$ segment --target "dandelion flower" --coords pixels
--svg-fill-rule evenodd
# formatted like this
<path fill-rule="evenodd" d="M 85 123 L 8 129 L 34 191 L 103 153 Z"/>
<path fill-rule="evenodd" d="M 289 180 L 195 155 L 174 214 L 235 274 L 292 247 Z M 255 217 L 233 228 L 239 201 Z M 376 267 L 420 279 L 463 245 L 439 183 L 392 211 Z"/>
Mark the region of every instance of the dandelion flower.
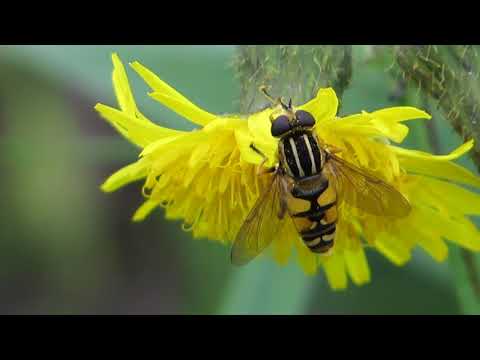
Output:
<path fill-rule="evenodd" d="M 409 200 L 412 210 L 407 217 L 395 220 L 367 214 L 344 203 L 338 218 L 335 250 L 331 256 L 320 256 L 308 250 L 294 229 L 281 232 L 266 251 L 280 264 L 287 264 L 293 253 L 306 274 L 313 274 L 322 267 L 332 289 L 345 289 L 349 279 L 358 286 L 370 281 L 370 272 L 365 252 L 365 242 L 397 265 L 402 265 L 409 261 L 413 249 L 418 245 L 439 262 L 447 258 L 446 240 L 474 251 L 480 251 L 480 234 L 469 217 L 480 214 L 480 196 L 460 185 L 480 188 L 480 179 L 453 161 L 472 149 L 473 141 L 465 143 L 447 155 L 438 156 L 395 146 L 390 143 L 401 143 L 408 134 L 408 128 L 403 122 L 415 119 L 429 119 L 431 115 L 412 107 L 394 107 L 342 117 L 337 116 L 338 101 L 334 91 L 328 88 L 319 90 L 315 98 L 296 108 L 310 112 L 316 119 L 315 131 L 324 142 L 343 150 L 339 156 L 353 164 L 368 169 L 378 177 L 396 188 Z M 198 107 L 138 62 L 129 64 L 152 89 L 151 97 L 199 127 L 193 131 L 182 131 L 162 127 L 150 121 L 138 110 L 123 66 L 117 55 L 113 54 L 113 85 L 120 109 L 98 104 L 94 107 L 113 127 L 130 141 L 142 149 L 138 160 L 111 175 L 101 187 L 104 192 L 112 192 L 129 183 L 143 180 L 142 193 L 146 200 L 133 215 L 133 221 L 141 221 L 157 208 L 163 208 L 167 219 L 179 219 L 183 221 L 183 230 L 191 232 L 194 238 L 206 238 L 230 245 L 255 202 L 268 185 L 270 176 L 257 176 L 257 169 L 264 159 L 249 147 L 253 143 L 269 160 L 264 166 L 273 166 L 278 162 L 277 153 L 278 139 L 272 137 L 270 116 L 275 109 L 269 108 L 246 116 L 212 114 Z"/>

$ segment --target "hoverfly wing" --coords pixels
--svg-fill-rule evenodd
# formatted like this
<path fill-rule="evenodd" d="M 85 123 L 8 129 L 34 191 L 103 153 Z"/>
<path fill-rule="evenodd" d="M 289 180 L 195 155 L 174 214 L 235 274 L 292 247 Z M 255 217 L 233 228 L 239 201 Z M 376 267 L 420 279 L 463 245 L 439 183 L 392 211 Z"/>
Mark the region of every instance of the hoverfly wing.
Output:
<path fill-rule="evenodd" d="M 234 265 L 244 265 L 251 261 L 270 245 L 273 240 L 277 235 L 282 225 L 283 218 L 285 211 L 282 211 L 282 198 L 284 195 L 284 191 L 281 185 L 281 178 L 276 172 L 272 177 L 272 181 L 261 195 L 248 215 L 235 238 L 231 252 L 231 260 Z"/>
<path fill-rule="evenodd" d="M 397 217 L 399 218 L 407 216 L 411 211 L 411 207 L 407 199 L 398 191 L 392 186 L 381 180 L 367 170 L 359 168 L 336 156 L 329 153 L 329 158 L 325 165 L 336 188 L 339 204 L 343 201 L 352 206 L 374 215 L 380 216 Z"/>

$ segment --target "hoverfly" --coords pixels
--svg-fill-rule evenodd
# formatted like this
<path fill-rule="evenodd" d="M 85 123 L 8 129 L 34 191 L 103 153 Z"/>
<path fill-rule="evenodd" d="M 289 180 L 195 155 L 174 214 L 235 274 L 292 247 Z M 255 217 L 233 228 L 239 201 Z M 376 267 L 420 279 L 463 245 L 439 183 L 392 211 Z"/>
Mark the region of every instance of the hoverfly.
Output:
<path fill-rule="evenodd" d="M 261 166 L 262 172 L 272 174 L 270 183 L 259 197 L 237 234 L 231 252 L 232 264 L 241 265 L 248 263 L 269 246 L 283 226 L 292 221 L 305 246 L 312 252 L 325 255 L 331 253 L 334 245 L 339 205 L 345 202 L 370 214 L 398 218 L 407 216 L 411 209 L 408 200 L 392 186 L 381 180 L 367 170 L 349 163 L 336 155 L 340 150 L 323 143 L 313 130 L 316 120 L 309 112 L 293 109 L 291 99 L 287 106 L 280 97 L 275 100 L 269 95 L 263 86 L 260 91 L 276 106 L 281 105 L 281 114 L 272 118 L 271 134 L 278 139 L 278 164 L 272 168 L 262 169 L 267 157 L 252 143 L 250 148 L 265 159 Z"/>

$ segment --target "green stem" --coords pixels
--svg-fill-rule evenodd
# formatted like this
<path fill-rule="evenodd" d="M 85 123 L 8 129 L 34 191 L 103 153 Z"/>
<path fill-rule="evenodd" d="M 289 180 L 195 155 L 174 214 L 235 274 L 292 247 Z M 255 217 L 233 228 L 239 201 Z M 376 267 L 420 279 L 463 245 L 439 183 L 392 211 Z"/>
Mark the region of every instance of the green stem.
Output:
<path fill-rule="evenodd" d="M 240 109 L 241 113 L 251 113 L 266 105 L 265 99 L 257 89 L 263 84 L 271 87 L 273 97 L 281 96 L 285 98 L 291 98 L 294 104 L 301 104 L 313 98 L 320 87 L 333 87 L 340 99 L 350 82 L 352 70 L 352 51 L 351 46 L 281 46 L 239 46 L 234 64 L 241 87 Z"/>
<path fill-rule="evenodd" d="M 478 48 L 471 46 L 439 46 L 427 45 L 425 46 L 400 46 L 396 52 L 396 59 L 403 76 L 413 85 L 420 88 L 423 94 L 435 101 L 444 114 L 446 119 L 457 133 L 464 139 L 475 139 L 475 149 L 470 153 L 479 170 L 480 168 L 480 88 L 479 75 L 480 59 L 477 54 Z"/>
<path fill-rule="evenodd" d="M 470 156 L 480 170 L 480 133 L 478 111 L 480 104 L 480 85 L 478 81 L 479 74 L 478 69 L 480 65 L 477 55 L 477 49 L 471 46 L 429 46 L 401 46 L 396 49 L 395 58 L 404 78 L 419 89 L 424 99 L 424 104 L 436 103 L 437 109 L 441 110 L 444 118 L 463 139 L 475 139 L 476 145 Z M 452 246 L 450 253 L 450 264 L 456 279 L 457 292 L 464 313 L 480 314 L 480 276 L 478 264 L 480 256 L 467 250 Z M 445 129 L 438 127 L 435 111 L 433 111 L 434 117 L 427 125 L 430 146 L 435 153 L 443 153 L 447 150 L 444 141 Z"/>

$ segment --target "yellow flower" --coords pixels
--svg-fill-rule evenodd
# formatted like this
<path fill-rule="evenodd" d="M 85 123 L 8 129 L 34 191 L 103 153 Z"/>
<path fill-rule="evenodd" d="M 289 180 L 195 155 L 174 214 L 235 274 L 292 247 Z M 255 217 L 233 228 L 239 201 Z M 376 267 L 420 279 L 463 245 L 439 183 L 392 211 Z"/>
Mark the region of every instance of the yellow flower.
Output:
<path fill-rule="evenodd" d="M 306 273 L 313 274 L 322 266 L 332 289 L 347 288 L 348 276 L 358 286 L 370 281 L 370 272 L 363 244 L 369 244 L 397 265 L 403 265 L 410 259 L 412 250 L 418 245 L 440 262 L 447 257 L 446 239 L 473 251 L 480 251 L 480 234 L 468 216 L 480 214 L 480 196 L 458 185 L 463 184 L 480 188 L 480 179 L 466 169 L 452 162 L 473 148 L 473 141 L 467 142 L 449 154 L 440 156 L 393 146 L 390 142 L 401 143 L 408 133 L 408 128 L 402 122 L 413 119 L 430 119 L 429 114 L 412 107 L 392 107 L 370 113 L 364 112 L 341 118 L 336 116 L 338 101 L 333 89 L 321 89 L 315 98 L 298 108 L 309 111 L 316 119 L 315 131 L 325 142 L 343 150 L 340 154 L 345 160 L 368 169 L 400 191 L 410 202 L 412 210 L 408 217 L 396 220 L 370 215 L 344 204 L 338 220 L 336 243 L 333 256 L 323 257 L 310 252 L 293 229 L 280 234 L 267 250 L 279 264 L 286 264 L 293 252 Z M 162 207 L 168 219 L 182 219 L 184 230 L 191 231 L 195 238 L 205 238 L 231 244 L 253 204 L 268 184 L 268 176 L 257 176 L 256 170 L 263 159 L 249 147 L 252 142 L 268 157 L 267 167 L 277 163 L 277 140 L 270 135 L 272 107 L 248 116 L 211 114 L 195 105 L 136 61 L 130 65 L 153 90 L 149 95 L 153 98 L 198 126 L 195 131 L 179 131 L 158 126 L 139 113 L 124 68 L 118 57 L 113 54 L 113 85 L 120 109 L 97 103 L 95 110 L 131 142 L 143 149 L 138 160 L 111 175 L 102 186 L 102 191 L 111 192 L 131 182 L 145 179 L 142 191 L 146 200 L 133 216 L 133 221 L 141 221 L 158 207 Z"/>

